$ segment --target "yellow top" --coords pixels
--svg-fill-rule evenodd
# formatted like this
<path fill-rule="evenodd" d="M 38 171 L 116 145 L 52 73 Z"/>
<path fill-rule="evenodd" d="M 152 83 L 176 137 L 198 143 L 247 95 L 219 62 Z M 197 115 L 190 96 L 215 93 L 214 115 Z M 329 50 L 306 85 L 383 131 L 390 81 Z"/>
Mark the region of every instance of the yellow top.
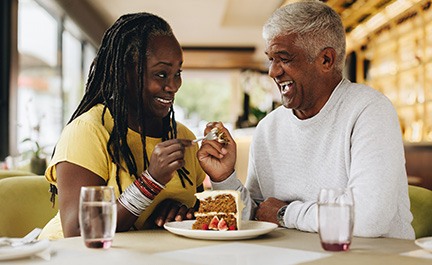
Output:
<path fill-rule="evenodd" d="M 50 183 L 55 184 L 57 179 L 55 165 L 60 162 L 67 161 L 85 168 L 95 173 L 105 180 L 108 186 L 114 186 L 117 199 L 120 194 L 119 188 L 116 181 L 116 165 L 112 162 L 107 149 L 107 144 L 113 125 L 113 120 L 108 108 L 104 116 L 104 126 L 101 121 L 104 105 L 98 104 L 66 126 L 61 135 L 56 147 L 54 155 L 46 171 L 45 176 Z M 193 206 L 196 200 L 194 196 L 197 186 L 201 185 L 206 175 L 200 166 L 196 156 L 198 145 L 193 145 L 185 149 L 185 167 L 190 173 L 188 176 L 193 183 L 192 187 L 186 180 L 186 188 L 183 187 L 180 180 L 177 172 L 174 172 L 175 176 L 166 184 L 166 188 L 158 194 L 151 205 L 140 215 L 135 224 L 135 228 L 142 229 L 150 226 L 152 224 L 144 224 L 157 205 L 164 200 L 170 198 L 181 202 L 189 207 Z M 138 174 L 144 170 L 144 164 L 141 140 L 140 134 L 129 129 L 127 133 L 127 138 L 128 144 L 135 159 Z M 44 228 L 40 238 L 47 238 L 54 239 L 63 237 L 60 219 L 60 215 L 58 213 Z M 120 184 L 123 192 L 136 178 L 130 175 L 127 171 L 120 169 L 119 174 Z M 182 124 L 177 123 L 177 138 L 182 139 L 195 139 L 194 134 Z M 146 149 L 149 158 L 154 149 L 155 145 L 161 142 L 161 138 L 156 138 L 146 137 Z M 124 162 L 122 167 L 127 168 Z"/>

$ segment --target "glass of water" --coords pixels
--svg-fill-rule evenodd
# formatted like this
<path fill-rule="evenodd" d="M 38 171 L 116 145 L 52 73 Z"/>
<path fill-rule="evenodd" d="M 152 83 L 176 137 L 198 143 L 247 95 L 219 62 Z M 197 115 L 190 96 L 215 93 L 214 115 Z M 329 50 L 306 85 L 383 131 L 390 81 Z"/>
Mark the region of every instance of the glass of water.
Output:
<path fill-rule="evenodd" d="M 321 244 L 324 250 L 333 251 L 348 251 L 352 240 L 354 221 L 354 203 L 353 194 L 351 189 L 325 188 L 320 190 L 318 201 L 318 228 Z"/>
<path fill-rule="evenodd" d="M 105 186 L 90 186 L 86 187 L 81 187 L 79 210 L 79 220 L 81 235 L 83 237 L 85 245 L 90 248 L 102 248 L 106 249 L 110 247 L 115 234 L 117 218 L 116 200 L 113 187 Z"/>

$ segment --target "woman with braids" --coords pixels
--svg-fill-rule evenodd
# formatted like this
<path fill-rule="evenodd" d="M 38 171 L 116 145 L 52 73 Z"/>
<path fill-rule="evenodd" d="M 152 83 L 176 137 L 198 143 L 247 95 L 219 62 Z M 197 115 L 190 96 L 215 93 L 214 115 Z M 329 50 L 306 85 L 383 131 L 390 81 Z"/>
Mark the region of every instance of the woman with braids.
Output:
<path fill-rule="evenodd" d="M 162 226 L 166 221 L 189 219 L 193 219 L 193 206 L 197 203 L 193 193 L 202 190 L 202 185 L 205 175 L 196 158 L 198 146 L 190 141 L 195 138 L 192 132 L 175 120 L 173 106 L 174 98 L 182 83 L 181 74 L 183 61 L 181 48 L 168 23 L 159 17 L 148 13 L 137 13 L 122 16 L 106 31 L 100 48 L 92 64 L 84 96 L 61 135 L 46 173 L 46 177 L 52 185 L 52 190 L 57 191 L 59 212 L 44 228 L 41 237 L 53 239 L 80 235 L 78 216 L 79 195 L 81 186 L 109 185 L 114 187 L 117 199 L 117 231 L 127 231 L 131 229 L 142 229 Z"/>

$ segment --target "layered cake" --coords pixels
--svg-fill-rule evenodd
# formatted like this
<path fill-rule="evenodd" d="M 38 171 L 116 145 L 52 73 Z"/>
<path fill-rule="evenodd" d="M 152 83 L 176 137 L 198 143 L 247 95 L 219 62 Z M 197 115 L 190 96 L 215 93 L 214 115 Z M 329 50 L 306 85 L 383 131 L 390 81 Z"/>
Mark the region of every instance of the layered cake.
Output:
<path fill-rule="evenodd" d="M 206 191 L 194 194 L 200 202 L 199 210 L 195 214 L 196 220 L 192 226 L 192 229 L 197 230 L 239 230 L 241 222 L 241 214 L 244 206 L 242 201 L 240 198 L 240 192 L 232 190 L 214 190 L 210 191 Z"/>

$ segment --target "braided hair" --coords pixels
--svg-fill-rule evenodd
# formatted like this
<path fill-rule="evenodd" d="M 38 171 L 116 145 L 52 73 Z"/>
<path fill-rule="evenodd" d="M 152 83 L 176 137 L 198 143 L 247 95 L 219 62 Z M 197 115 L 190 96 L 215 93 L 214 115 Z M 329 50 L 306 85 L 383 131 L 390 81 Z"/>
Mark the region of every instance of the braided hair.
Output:
<path fill-rule="evenodd" d="M 144 169 L 148 169 L 149 161 L 146 150 L 146 133 L 144 120 L 142 90 L 145 83 L 144 74 L 146 69 L 148 53 L 144 53 L 147 49 L 149 39 L 154 36 L 174 36 L 172 29 L 166 21 L 155 15 L 143 12 L 123 15 L 106 31 L 103 37 L 101 46 L 91 66 L 84 96 L 68 123 L 68 124 L 100 102 L 104 107 L 101 119 L 104 125 L 104 116 L 108 108 L 115 122 L 106 147 L 113 162 L 116 164 L 116 181 L 121 194 L 122 190 L 118 172 L 122 168 L 121 161 L 125 162 L 128 172 L 138 178 L 137 165 L 135 159 L 127 142 L 128 120 L 123 117 L 128 117 L 127 68 L 132 65 L 136 66 L 137 88 L 136 95 L 131 95 L 137 98 L 137 106 L 139 121 L 139 132 L 142 142 L 144 162 Z M 169 113 L 162 121 L 162 141 L 177 138 L 177 130 L 173 107 L 171 106 Z M 192 181 L 188 178 L 189 172 L 183 166 L 178 172 L 182 185 L 186 187 L 185 180 L 192 186 Z"/>

